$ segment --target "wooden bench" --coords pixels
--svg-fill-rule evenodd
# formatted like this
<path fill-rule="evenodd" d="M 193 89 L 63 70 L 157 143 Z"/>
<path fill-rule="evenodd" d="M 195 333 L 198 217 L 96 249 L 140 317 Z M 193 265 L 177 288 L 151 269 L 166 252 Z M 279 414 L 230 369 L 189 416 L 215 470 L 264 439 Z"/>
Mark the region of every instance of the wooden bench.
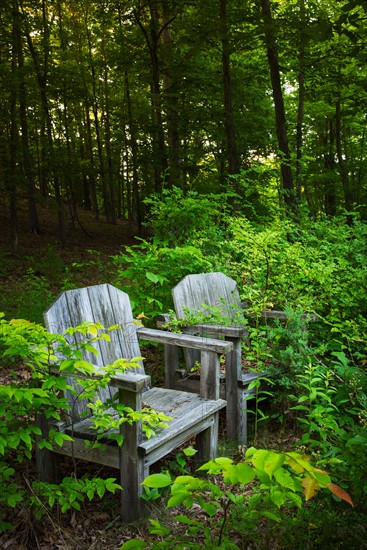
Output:
<path fill-rule="evenodd" d="M 175 311 L 177 319 L 185 319 L 187 311 L 210 313 L 210 308 L 214 308 L 223 319 L 225 324 L 199 324 L 185 327 L 182 332 L 200 335 L 205 335 L 217 338 L 221 337 L 233 344 L 233 349 L 226 355 L 225 370 L 225 397 L 227 402 L 226 415 L 227 438 L 243 444 L 247 444 L 247 400 L 249 383 L 264 375 L 255 373 L 243 374 L 242 369 L 242 342 L 248 335 L 244 321 L 246 304 L 241 301 L 236 282 L 229 277 L 219 272 L 188 275 L 173 288 L 172 293 Z M 178 387 L 190 389 L 190 373 L 200 359 L 195 350 L 185 350 L 186 370 L 181 377 L 181 383 L 172 377 L 166 385 L 171 388 Z M 287 319 L 286 313 L 280 311 L 270 311 L 264 310 L 260 316 L 267 319 Z M 162 327 L 165 323 L 169 322 L 169 315 L 163 314 L 158 319 L 158 326 Z M 311 317 L 303 314 L 304 319 Z M 227 319 L 234 320 L 229 324 Z"/>
<path fill-rule="evenodd" d="M 109 444 L 103 449 L 92 449 L 85 445 L 85 439 L 90 439 L 90 420 L 82 415 L 92 414 L 84 401 L 76 402 L 72 395 L 68 395 L 71 417 L 58 425 L 58 429 L 73 436 L 73 442 L 65 442 L 62 448 L 55 446 L 52 452 L 43 449 L 37 451 L 37 465 L 38 475 L 41 480 L 49 480 L 55 477 L 57 466 L 57 454 L 67 455 L 115 468 L 120 471 L 120 482 L 123 489 L 121 496 L 121 517 L 124 522 L 132 521 L 143 515 L 142 482 L 148 474 L 150 465 L 195 436 L 199 459 L 209 459 L 216 455 L 217 449 L 219 412 L 227 403 L 219 397 L 219 368 L 220 354 L 231 352 L 232 344 L 227 342 L 139 327 L 133 317 L 129 298 L 127 294 L 108 284 L 104 284 L 63 292 L 44 314 L 47 331 L 60 334 L 68 327 L 77 326 L 84 321 L 98 322 L 107 327 L 118 324 L 120 328 L 111 332 L 111 342 L 100 341 L 96 345 L 100 355 L 88 354 L 83 358 L 96 364 L 96 371 L 122 357 L 129 359 L 141 356 L 138 339 L 164 343 L 166 347 L 166 357 L 171 361 L 165 365 L 167 373 L 178 369 L 178 347 L 193 348 L 201 353 L 202 375 L 199 395 L 167 388 L 150 388 L 150 377 L 145 374 L 142 361 L 139 370 L 118 375 L 111 380 L 111 387 L 100 391 L 99 398 L 103 401 L 117 391 L 121 403 L 139 412 L 144 405 L 172 417 L 169 427 L 161 430 L 148 440 L 144 438 L 140 423 L 124 423 L 120 426 L 125 443 L 120 447 Z M 41 424 L 45 436 L 50 428 L 49 422 L 42 418 Z"/>

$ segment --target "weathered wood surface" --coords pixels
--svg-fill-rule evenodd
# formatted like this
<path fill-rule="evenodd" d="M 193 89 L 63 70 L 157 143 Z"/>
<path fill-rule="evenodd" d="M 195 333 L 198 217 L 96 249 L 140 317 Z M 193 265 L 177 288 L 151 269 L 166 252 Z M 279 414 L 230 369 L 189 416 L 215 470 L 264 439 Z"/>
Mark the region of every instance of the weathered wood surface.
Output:
<path fill-rule="evenodd" d="M 185 319 L 185 311 L 198 312 L 207 312 L 207 306 L 220 309 L 224 324 L 214 325 L 203 324 L 187 326 L 182 332 L 197 335 L 207 335 L 217 338 L 222 337 L 233 344 L 233 350 L 226 354 L 226 390 L 225 395 L 227 402 L 226 416 L 227 422 L 227 438 L 235 439 L 242 443 L 246 443 L 247 437 L 247 404 L 246 399 L 249 377 L 242 374 L 241 342 L 247 335 L 247 330 L 239 320 L 248 315 L 246 311 L 247 304 L 241 301 L 235 281 L 222 273 L 215 273 L 193 274 L 187 276 L 174 287 L 172 293 L 176 316 L 180 319 Z M 190 350 L 185 353 L 187 376 L 191 372 L 199 358 L 195 350 Z M 260 316 L 266 319 L 287 319 L 287 314 L 282 311 L 272 311 L 264 310 Z M 163 326 L 170 323 L 169 315 L 163 314 L 158 317 L 158 326 Z M 317 319 L 316 315 L 304 313 L 300 317 L 307 321 L 313 321 Z M 175 387 L 174 382 L 175 378 L 171 372 L 170 381 L 170 387 Z M 227 325 L 230 319 L 234 319 L 238 322 Z M 191 388 L 195 387 L 190 380 Z"/>
<path fill-rule="evenodd" d="M 90 411 L 85 401 L 73 402 L 74 397 L 69 395 L 74 416 L 66 421 L 62 429 L 75 437 L 74 442 L 66 442 L 61 448 L 55 447 L 54 452 L 119 468 L 121 483 L 124 488 L 122 495 L 122 517 L 124 521 L 133 521 L 143 514 L 141 498 L 141 483 L 149 471 L 149 465 L 196 435 L 200 456 L 209 458 L 215 455 L 217 446 L 219 410 L 225 407 L 226 402 L 219 398 L 219 354 L 230 353 L 233 346 L 228 342 L 189 335 L 178 335 L 156 330 L 140 328 L 133 319 L 128 294 L 106 284 L 67 291 L 61 295 L 45 313 L 46 326 L 50 332 L 61 333 L 70 326 L 76 326 L 85 321 L 98 322 L 107 327 L 118 324 L 119 328 L 111 332 L 111 342 L 97 342 L 98 356 L 86 352 L 84 358 L 95 365 L 94 378 L 102 374 L 105 366 L 120 358 L 140 357 L 139 338 L 165 343 L 166 358 L 173 361 L 172 367 L 166 366 L 167 380 L 177 368 L 177 346 L 192 347 L 201 351 L 205 374 L 198 396 L 191 393 L 162 388 L 146 389 L 151 378 L 145 374 L 142 361 L 138 370 L 115 375 L 111 381 L 111 388 L 100 392 L 98 398 L 104 400 L 118 390 L 120 402 L 138 411 L 147 406 L 172 416 L 169 428 L 161 430 L 148 440 L 144 440 L 143 433 L 140 423 L 123 423 L 120 428 L 125 441 L 121 448 L 107 443 L 103 450 L 86 448 L 83 443 L 85 439 L 93 439 L 94 432 L 91 428 L 91 417 L 85 418 L 85 412 Z M 38 453 L 38 473 L 43 480 L 53 470 L 47 463 L 54 453 Z M 44 435 L 49 428 L 41 422 Z M 68 383 L 76 384 L 71 376 Z"/>
<path fill-rule="evenodd" d="M 180 334 L 165 332 L 160 330 L 144 328 L 139 328 L 138 331 L 139 338 L 171 345 L 205 351 L 210 351 L 221 354 L 229 353 L 233 347 L 228 342 L 212 339 L 205 337 L 199 337 L 188 334 Z"/>
<path fill-rule="evenodd" d="M 221 336 L 234 345 L 232 351 L 225 354 L 226 364 L 226 399 L 227 403 L 226 414 L 227 438 L 235 440 L 241 443 L 246 443 L 247 437 L 247 424 L 245 391 L 240 383 L 242 379 L 241 358 L 241 338 L 247 334 L 246 328 L 242 325 L 228 324 L 228 320 L 237 319 L 242 316 L 242 305 L 236 283 L 234 280 L 221 273 L 189 274 L 173 288 L 172 293 L 176 316 L 180 319 L 185 319 L 185 310 L 207 312 L 207 306 L 219 309 L 224 321 L 224 325 L 211 325 L 203 324 L 187 327 L 184 331 L 196 334 Z M 198 355 L 190 349 L 185 355 L 187 366 L 188 374 L 199 359 Z"/>

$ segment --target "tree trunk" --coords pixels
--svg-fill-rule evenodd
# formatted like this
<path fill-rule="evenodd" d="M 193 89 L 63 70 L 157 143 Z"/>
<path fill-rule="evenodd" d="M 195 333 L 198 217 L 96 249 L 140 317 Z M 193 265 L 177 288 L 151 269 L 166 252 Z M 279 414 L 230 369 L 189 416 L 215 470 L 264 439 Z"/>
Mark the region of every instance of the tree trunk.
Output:
<path fill-rule="evenodd" d="M 136 138 L 136 134 L 132 111 L 132 104 L 131 100 L 128 73 L 129 72 L 125 71 L 125 92 L 127 108 L 128 119 L 130 138 L 129 143 L 131 151 L 132 165 L 132 182 L 131 205 L 131 220 L 138 224 L 139 230 L 140 232 L 141 226 L 140 199 L 138 175 L 138 171 L 137 167 L 138 161 L 137 157 L 138 155 L 138 144 Z"/>
<path fill-rule="evenodd" d="M 104 72 L 103 76 L 104 80 L 105 115 L 105 126 L 104 139 L 107 162 L 106 179 L 107 177 L 106 190 L 108 198 L 109 214 L 109 223 L 116 224 L 115 205 L 114 179 L 113 168 L 113 156 L 111 146 L 111 136 L 110 113 L 109 96 L 108 73 L 108 67 L 105 61 L 104 67 Z M 105 40 L 103 37 L 102 42 L 102 51 L 103 59 L 105 60 Z"/>
<path fill-rule="evenodd" d="M 16 155 L 18 140 L 17 118 L 16 114 L 17 108 L 17 102 L 16 85 L 14 85 L 10 100 L 10 111 L 11 115 L 10 130 L 10 141 L 9 164 L 9 168 L 7 186 L 9 191 L 10 201 L 10 213 L 11 235 L 14 252 L 18 253 L 18 227 L 17 204 L 17 160 Z M 13 78 L 13 82 L 16 83 L 17 79 L 17 48 L 16 44 L 17 40 L 17 34 L 16 30 L 17 24 L 17 11 L 16 7 L 17 1 L 13 0 L 13 18 L 12 41 L 11 66 Z"/>
<path fill-rule="evenodd" d="M 291 161 L 286 124 L 286 120 L 279 65 L 276 38 L 270 5 L 270 0 L 260 0 L 264 27 L 265 38 L 272 88 L 275 112 L 277 141 L 281 157 L 281 166 L 282 182 L 284 203 L 287 211 L 294 219 L 298 219 L 298 207 L 295 194 L 291 166 Z"/>
<path fill-rule="evenodd" d="M 61 192 L 58 173 L 55 160 L 54 146 L 52 132 L 52 120 L 49 108 L 47 94 L 48 63 L 49 51 L 49 32 L 47 20 L 47 12 L 45 0 L 42 3 L 44 46 L 43 71 L 41 68 L 39 58 L 34 46 L 31 34 L 27 31 L 26 35 L 28 44 L 35 70 L 40 94 L 40 98 L 46 125 L 47 139 L 47 156 L 52 168 L 53 176 L 53 183 L 57 209 L 60 239 L 63 244 L 66 242 L 65 223 L 63 202 Z"/>
<path fill-rule="evenodd" d="M 349 212 L 352 211 L 353 207 L 354 199 L 349 176 L 346 160 L 343 151 L 341 129 L 342 124 L 341 117 L 341 98 L 339 97 L 336 103 L 336 108 L 335 135 L 336 149 L 338 161 L 339 171 L 341 179 L 344 196 L 345 209 Z"/>
<path fill-rule="evenodd" d="M 223 81 L 224 105 L 225 133 L 226 135 L 227 149 L 226 155 L 228 164 L 228 170 L 229 174 L 238 174 L 240 169 L 240 165 L 237 148 L 234 125 L 233 114 L 232 89 L 230 62 L 230 47 L 228 33 L 227 10 L 227 0 L 219 0 L 220 31 L 222 48 L 222 59 Z M 236 179 L 236 192 L 238 192 L 238 183 Z"/>
<path fill-rule="evenodd" d="M 333 121 L 327 119 L 325 133 L 325 142 L 324 165 L 327 171 L 327 179 L 324 188 L 324 196 L 325 212 L 327 216 L 335 216 L 336 212 L 336 193 L 334 177 L 333 177 L 335 169 L 335 137 Z M 328 172 L 330 175 L 328 178 Z"/>
<path fill-rule="evenodd" d="M 302 179 L 302 160 L 303 138 L 303 124 L 304 114 L 305 92 L 305 40 L 303 31 L 305 27 L 305 0 L 299 0 L 300 18 L 299 43 L 299 54 L 298 58 L 299 62 L 299 68 L 297 80 L 298 80 L 298 102 L 297 113 L 296 136 L 296 194 L 298 205 L 301 201 Z"/>
<path fill-rule="evenodd" d="M 31 157 L 29 146 L 29 139 L 26 98 L 27 96 L 23 70 L 24 68 L 24 57 L 21 36 L 21 25 L 18 1 L 14 0 L 13 5 L 16 12 L 14 15 L 14 26 L 17 54 L 19 73 L 19 114 L 21 130 L 22 152 L 28 204 L 28 208 L 31 231 L 36 234 L 40 234 L 40 230 L 36 200 L 36 191 L 32 172 Z"/>
<path fill-rule="evenodd" d="M 179 97 L 177 91 L 177 87 L 176 83 L 172 77 L 171 63 L 167 63 L 163 74 L 164 94 L 165 98 L 167 127 L 168 163 L 168 182 L 171 186 L 175 185 L 183 188 L 184 182 L 184 177 L 182 169 L 181 150 L 181 145 L 178 126 Z M 163 5 L 164 15 L 164 26 L 162 38 L 166 51 L 170 50 L 172 43 L 172 39 L 168 23 L 171 16 L 166 1 Z"/>

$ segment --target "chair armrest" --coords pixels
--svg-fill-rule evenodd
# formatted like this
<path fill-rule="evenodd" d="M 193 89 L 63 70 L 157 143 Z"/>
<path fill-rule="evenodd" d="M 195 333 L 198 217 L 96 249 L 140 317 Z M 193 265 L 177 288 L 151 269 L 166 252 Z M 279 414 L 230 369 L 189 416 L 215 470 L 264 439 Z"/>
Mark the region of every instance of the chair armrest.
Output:
<path fill-rule="evenodd" d="M 247 329 L 244 327 L 233 326 L 217 325 L 204 324 L 200 323 L 202 324 L 191 325 L 183 329 L 185 333 L 188 332 L 188 333 L 192 332 L 196 334 L 204 335 L 209 334 L 218 337 L 222 336 L 226 337 L 235 338 L 242 338 L 242 336 L 247 335 Z"/>
<path fill-rule="evenodd" d="M 232 326 L 219 325 L 215 325 L 200 323 L 201 324 L 189 325 L 183 328 L 183 332 L 188 333 L 192 333 L 196 334 L 205 335 L 209 334 L 216 337 L 225 336 L 233 338 L 241 338 L 242 336 L 247 334 L 247 329 L 244 327 Z M 161 329 L 170 322 L 171 318 L 169 314 L 165 313 L 157 316 L 157 328 Z"/>
<path fill-rule="evenodd" d="M 162 343 L 168 345 L 177 346 L 187 348 L 197 349 L 203 351 L 214 352 L 220 354 L 226 354 L 233 349 L 233 343 L 209 338 L 204 338 L 186 334 L 179 334 L 167 332 L 155 329 L 149 329 L 144 327 L 136 330 L 139 338 Z"/>
<path fill-rule="evenodd" d="M 130 371 L 129 371 L 125 373 L 115 373 L 111 378 L 109 384 L 114 387 L 128 391 L 139 392 L 150 388 L 151 376 Z M 83 379 L 96 379 L 101 378 L 106 372 L 103 367 L 99 367 L 91 364 L 95 371 L 89 374 L 73 372 L 74 373 L 60 372 L 56 367 L 51 369 L 54 374 L 63 375 L 69 377 Z"/>
<path fill-rule="evenodd" d="M 275 310 L 263 310 L 260 315 L 262 318 L 269 319 L 276 319 L 287 320 L 288 316 L 285 311 Z M 305 321 L 313 322 L 317 321 L 318 317 L 316 314 L 308 313 L 302 313 L 300 316 L 302 320 L 307 320 Z M 254 313 L 247 313 L 245 310 L 245 315 L 248 317 L 254 317 L 257 315 Z"/>

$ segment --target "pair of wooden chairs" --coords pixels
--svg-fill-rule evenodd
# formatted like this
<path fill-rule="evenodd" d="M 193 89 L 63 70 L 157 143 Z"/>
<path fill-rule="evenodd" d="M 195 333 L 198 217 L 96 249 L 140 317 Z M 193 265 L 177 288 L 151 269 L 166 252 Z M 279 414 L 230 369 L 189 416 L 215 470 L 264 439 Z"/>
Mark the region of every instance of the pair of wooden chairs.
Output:
<path fill-rule="evenodd" d="M 145 374 L 142 361 L 138 370 L 114 376 L 107 389 L 101 390 L 98 397 L 103 401 L 118 392 L 119 403 L 139 412 L 144 407 L 151 408 L 172 418 L 168 428 L 162 429 L 149 439 L 144 438 L 141 422 L 121 423 L 120 432 L 125 439 L 121 447 L 106 443 L 103 448 L 95 448 L 91 445 L 86 446 L 85 440 L 91 440 L 91 411 L 84 400 L 79 400 L 70 392 L 66 392 L 70 414 L 55 426 L 44 419 L 39 420 L 45 437 L 52 427 L 73 437 L 71 441 L 65 441 L 61 447 L 55 446 L 51 452 L 46 449 L 38 449 L 36 454 L 39 480 L 50 481 L 56 478 L 58 467 L 58 456 L 69 455 L 75 460 L 81 459 L 115 468 L 120 471 L 121 497 L 121 517 L 124 522 L 130 522 L 142 516 L 144 503 L 141 498 L 142 488 L 141 484 L 147 475 L 152 464 L 195 437 L 199 460 L 213 458 L 217 451 L 219 411 L 226 406 L 225 400 L 219 398 L 219 379 L 220 355 L 229 353 L 233 347 L 230 342 L 193 336 L 188 334 L 174 334 L 159 330 L 139 327 L 133 317 L 129 298 L 127 294 L 108 284 L 104 284 L 64 292 L 44 314 L 48 332 L 61 334 L 69 327 L 76 327 L 84 321 L 98 322 L 108 327 L 118 324 L 119 328 L 111 332 L 111 342 L 101 341 L 96 344 L 99 355 L 88 354 L 83 358 L 95 365 L 94 377 L 98 376 L 99 370 L 121 358 L 141 357 L 139 339 L 164 343 L 166 353 L 166 378 L 171 379 L 178 366 L 178 347 L 198 349 L 201 356 L 201 380 L 198 394 L 167 388 L 150 388 L 150 377 Z"/>
<path fill-rule="evenodd" d="M 219 325 L 202 324 L 186 328 L 183 334 L 139 327 L 134 320 L 128 295 L 112 286 L 105 284 L 64 292 L 45 313 L 46 328 L 51 332 L 61 334 L 66 328 L 79 325 L 84 321 L 98 322 L 107 327 L 118 324 L 120 328 L 112 332 L 111 342 L 97 342 L 98 355 L 84 357 L 95 365 L 95 375 L 98 370 L 120 358 L 141 357 L 139 340 L 163 343 L 165 350 L 166 388 L 150 388 L 150 377 L 145 374 L 142 361 L 139 370 L 117 375 L 111 381 L 110 388 L 101 391 L 99 397 L 103 401 L 118 391 L 118 401 L 134 410 L 140 411 L 144 405 L 170 416 L 169 427 L 159 431 L 150 439 L 144 438 L 141 423 L 122 423 L 120 430 L 125 440 L 121 447 L 107 444 L 101 449 L 86 447 L 85 440 L 91 438 L 91 412 L 84 401 L 78 402 L 68 393 L 71 414 L 56 429 L 73 436 L 73 441 L 65 443 L 51 452 L 44 449 L 37 451 L 38 477 L 47 480 L 54 478 L 57 468 L 57 455 L 66 455 L 115 468 L 120 471 L 120 482 L 123 488 L 121 499 L 121 517 L 124 522 L 132 521 L 143 515 L 142 482 L 148 474 L 151 465 L 184 443 L 195 437 L 199 459 L 208 459 L 215 456 L 217 449 L 219 411 L 226 407 L 227 438 L 246 444 L 247 432 L 246 397 L 249 378 L 242 374 L 241 342 L 246 332 L 243 324 Z M 235 281 L 219 272 L 199 275 L 188 275 L 172 290 L 177 317 L 185 318 L 186 308 L 196 311 L 208 306 L 218 307 L 226 320 L 241 311 L 242 305 Z M 196 361 L 200 360 L 200 376 L 198 392 L 182 391 L 182 384 L 176 380 L 179 369 L 178 350 L 181 346 L 186 351 L 187 373 Z M 225 400 L 220 399 L 220 358 L 225 355 Z M 265 316 L 285 317 L 282 312 L 264 312 Z M 49 422 L 42 421 L 44 436 L 50 428 Z M 168 320 L 164 315 L 160 323 Z"/>

